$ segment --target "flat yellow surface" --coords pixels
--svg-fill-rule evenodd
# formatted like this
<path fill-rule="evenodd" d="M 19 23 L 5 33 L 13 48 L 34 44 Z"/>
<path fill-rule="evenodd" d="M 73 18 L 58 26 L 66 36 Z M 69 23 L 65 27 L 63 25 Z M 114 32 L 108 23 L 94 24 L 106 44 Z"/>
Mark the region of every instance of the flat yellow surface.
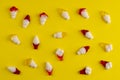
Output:
<path fill-rule="evenodd" d="M 119 80 L 120 78 L 119 73 L 120 69 L 119 58 L 120 54 L 119 52 L 120 48 L 119 44 L 120 44 L 119 38 L 120 30 L 119 22 L 120 17 L 120 13 L 119 0 L 34 0 L 0 0 L 0 55 L 0 80 L 112 80 L 114 79 Z M 104 21 L 103 22 L 99 13 L 101 10 L 107 12 L 111 15 L 112 23 L 107 25 Z M 113 45 L 114 50 L 112 52 L 108 53 L 104 52 L 104 51 L 99 45 L 100 42 L 112 43 Z M 91 18 L 87 20 L 83 18 L 77 14 L 77 10 L 83 7 L 87 8 L 88 11 Z M 58 8 L 61 8 L 66 10 L 70 13 L 71 19 L 67 21 L 60 17 L 60 16 L 58 12 Z M 91 31 L 94 36 L 94 40 L 88 40 L 78 31 L 82 29 L 87 29 Z M 45 11 L 49 16 L 49 17 L 45 25 L 41 26 L 39 22 L 39 13 Z M 16 19 L 12 20 L 9 13 L 9 8 L 14 5 L 19 8 L 19 11 Z M 84 46 L 85 45 L 90 45 L 91 47 L 89 51 L 86 55 L 76 55 L 76 51 L 82 46 Z M 64 61 L 59 61 L 54 53 L 54 52 L 57 48 L 61 48 L 65 50 Z M 38 64 L 38 68 L 34 69 L 29 67 L 24 64 L 24 61 L 28 58 L 33 58 L 36 62 Z M 47 61 L 48 61 L 52 64 L 54 69 L 53 74 L 52 76 L 48 76 L 44 69 L 46 60 Z M 105 60 L 110 61 L 113 63 L 113 68 L 109 70 L 105 70 L 99 63 L 101 59 Z M 24 17 L 28 13 L 31 17 L 31 22 L 27 29 L 23 29 L 22 26 L 22 21 Z M 41 41 L 41 43 L 38 50 L 34 50 L 32 44 L 32 42 L 34 35 L 38 35 Z M 81 69 L 85 67 L 86 66 L 90 66 L 92 69 L 92 74 L 87 76 L 88 75 L 81 75 L 77 72 Z M 21 75 L 15 75 L 10 73 L 6 68 L 8 66 L 15 66 L 21 70 Z M 62 31 L 67 33 L 66 37 L 62 39 L 54 39 L 52 36 L 53 32 L 54 33 L 58 31 Z M 12 34 L 17 34 L 19 37 L 21 41 L 21 45 L 16 45 L 10 41 L 10 35 Z"/>

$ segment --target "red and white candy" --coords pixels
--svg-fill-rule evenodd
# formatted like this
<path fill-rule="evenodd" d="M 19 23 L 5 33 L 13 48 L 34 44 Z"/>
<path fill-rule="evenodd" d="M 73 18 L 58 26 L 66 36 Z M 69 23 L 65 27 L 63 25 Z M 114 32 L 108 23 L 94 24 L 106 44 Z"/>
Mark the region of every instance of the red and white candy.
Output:
<path fill-rule="evenodd" d="M 55 52 L 59 60 L 62 61 L 63 59 L 64 54 L 64 50 L 61 49 L 57 49 L 56 52 Z"/>
<path fill-rule="evenodd" d="M 37 65 L 35 61 L 31 58 L 27 60 L 27 65 L 33 68 L 37 68 Z"/>
<path fill-rule="evenodd" d="M 45 24 L 48 18 L 48 15 L 44 12 L 40 14 L 40 24 L 43 25 Z"/>
<path fill-rule="evenodd" d="M 103 60 L 100 61 L 101 66 L 102 64 L 104 68 L 107 69 L 107 70 L 112 68 L 112 62 L 107 61 Z"/>
<path fill-rule="evenodd" d="M 94 38 L 92 34 L 89 30 L 81 30 L 82 34 L 87 38 L 89 39 L 93 39 Z"/>
<path fill-rule="evenodd" d="M 11 37 L 11 41 L 16 44 L 19 45 L 21 43 L 17 35 L 12 35 Z"/>
<path fill-rule="evenodd" d="M 10 9 L 10 14 L 12 19 L 15 19 L 18 12 L 18 8 L 17 8 L 14 6 L 13 5 Z"/>
<path fill-rule="evenodd" d="M 104 12 L 101 12 L 102 19 L 107 23 L 110 24 L 111 22 L 111 18 L 109 14 L 103 11 Z"/>
<path fill-rule="evenodd" d="M 19 74 L 21 73 L 20 70 L 13 66 L 8 66 L 7 69 L 14 74 L 20 75 Z"/>
<path fill-rule="evenodd" d="M 52 75 L 53 69 L 52 65 L 48 62 L 46 62 L 45 68 L 47 73 L 49 74 L 47 75 Z"/>
<path fill-rule="evenodd" d="M 26 15 L 23 21 L 23 28 L 27 28 L 30 22 L 30 15 Z"/>
<path fill-rule="evenodd" d="M 65 20 L 69 20 L 70 19 L 70 15 L 69 15 L 68 11 L 64 10 L 61 11 L 61 15 Z"/>
<path fill-rule="evenodd" d="M 90 67 L 86 67 L 79 71 L 80 74 L 89 75 L 92 73 L 92 69 Z"/>
<path fill-rule="evenodd" d="M 80 8 L 79 11 L 79 15 L 80 15 L 85 18 L 88 19 L 89 17 L 89 15 L 86 8 Z"/>
<path fill-rule="evenodd" d="M 40 41 L 38 37 L 39 36 L 34 36 L 33 43 L 33 45 L 34 49 L 38 49 L 39 44 L 40 46 Z"/>
<path fill-rule="evenodd" d="M 80 48 L 77 52 L 78 55 L 82 54 L 86 54 L 88 51 L 90 47 L 91 46 L 84 46 Z"/>
<path fill-rule="evenodd" d="M 66 33 L 64 32 L 58 32 L 54 33 L 53 37 L 59 39 L 63 38 L 64 37 Z"/>

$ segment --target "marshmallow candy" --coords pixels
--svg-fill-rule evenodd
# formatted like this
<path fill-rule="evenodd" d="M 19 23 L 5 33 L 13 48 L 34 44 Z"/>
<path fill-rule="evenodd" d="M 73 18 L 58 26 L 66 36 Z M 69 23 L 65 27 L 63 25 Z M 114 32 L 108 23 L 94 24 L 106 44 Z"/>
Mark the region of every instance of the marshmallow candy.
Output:
<path fill-rule="evenodd" d="M 10 9 L 10 14 L 12 19 L 15 19 L 18 12 L 18 8 L 17 8 L 14 6 L 13 5 Z"/>
<path fill-rule="evenodd" d="M 7 69 L 14 74 L 20 75 L 19 74 L 21 73 L 20 70 L 19 71 L 16 67 L 12 66 L 8 66 Z"/>
<path fill-rule="evenodd" d="M 63 38 L 64 37 L 66 33 L 64 32 L 58 32 L 54 33 L 53 37 L 59 39 Z"/>
<path fill-rule="evenodd" d="M 33 43 L 33 45 L 34 49 L 38 49 L 39 43 L 40 45 L 40 41 L 38 37 L 39 36 L 34 36 Z"/>
<path fill-rule="evenodd" d="M 30 16 L 28 15 L 27 14 L 23 21 L 23 28 L 27 28 L 30 22 Z"/>
<path fill-rule="evenodd" d="M 92 70 L 90 67 L 86 67 L 79 71 L 80 74 L 89 75 L 91 74 Z"/>
<path fill-rule="evenodd" d="M 11 41 L 16 44 L 19 45 L 21 43 L 17 35 L 12 35 L 11 37 Z"/>
<path fill-rule="evenodd" d="M 101 15 L 103 20 L 107 23 L 110 24 L 111 22 L 111 18 L 109 14 L 103 11 L 101 11 Z"/>
<path fill-rule="evenodd" d="M 113 49 L 112 44 L 108 44 L 106 45 L 105 46 L 105 51 L 108 52 L 112 51 Z"/>
<path fill-rule="evenodd" d="M 69 15 L 68 11 L 64 10 L 61 10 L 61 15 L 65 20 L 69 20 L 70 19 L 70 15 Z"/>
<path fill-rule="evenodd" d="M 114 49 L 113 48 L 112 44 L 106 43 L 100 43 L 100 47 L 104 49 L 105 52 L 110 52 Z"/>
<path fill-rule="evenodd" d="M 102 61 L 101 59 L 100 64 L 104 66 L 103 67 L 107 70 L 112 68 L 112 62 L 107 61 L 103 60 Z"/>
<path fill-rule="evenodd" d="M 88 51 L 90 47 L 91 46 L 84 46 L 80 48 L 77 52 L 78 55 L 82 54 L 86 54 Z"/>
<path fill-rule="evenodd" d="M 49 74 L 47 75 L 52 75 L 53 69 L 52 65 L 48 62 L 46 62 L 45 68 L 47 73 Z"/>
<path fill-rule="evenodd" d="M 63 59 L 64 54 L 64 50 L 61 49 L 57 49 L 56 52 L 55 52 L 59 60 L 62 61 Z"/>
<path fill-rule="evenodd" d="M 46 23 L 48 16 L 47 14 L 43 12 L 43 13 L 40 14 L 40 24 L 43 25 Z"/>
<path fill-rule="evenodd" d="M 37 65 L 35 61 L 31 58 L 29 59 L 27 59 L 27 65 L 33 68 L 37 68 Z"/>
<path fill-rule="evenodd" d="M 92 34 L 89 30 L 81 30 L 81 32 L 85 37 L 89 39 L 93 39 L 94 38 Z"/>
<path fill-rule="evenodd" d="M 85 18 L 88 19 L 89 17 L 89 15 L 86 9 L 87 8 L 80 8 L 79 11 L 79 15 L 80 15 Z"/>

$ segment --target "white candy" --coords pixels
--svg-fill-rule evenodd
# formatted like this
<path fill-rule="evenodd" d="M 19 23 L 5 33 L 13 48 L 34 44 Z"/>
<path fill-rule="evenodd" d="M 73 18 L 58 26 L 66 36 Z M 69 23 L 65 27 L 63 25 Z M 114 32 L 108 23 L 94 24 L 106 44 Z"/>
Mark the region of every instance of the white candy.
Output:
<path fill-rule="evenodd" d="M 108 52 L 112 51 L 113 49 L 112 44 L 107 44 L 109 45 L 105 45 L 105 51 Z"/>
<path fill-rule="evenodd" d="M 23 21 L 23 28 L 27 28 L 27 27 L 29 24 L 30 23 L 29 20 L 25 19 Z"/>
<path fill-rule="evenodd" d="M 86 50 L 83 46 L 82 48 L 80 48 L 77 52 L 78 55 L 83 54 L 87 53 L 86 52 Z"/>
<path fill-rule="evenodd" d="M 104 21 L 109 24 L 111 23 L 111 20 L 110 15 L 107 14 L 103 16 Z"/>
<path fill-rule="evenodd" d="M 46 66 L 45 69 L 50 72 L 53 70 L 53 69 L 52 65 L 48 62 L 46 62 Z"/>
<path fill-rule="evenodd" d="M 63 38 L 63 32 L 57 32 L 52 36 L 55 38 L 59 38 L 57 39 Z"/>
<path fill-rule="evenodd" d="M 92 34 L 90 33 L 92 32 L 86 32 L 85 36 L 90 39 L 93 39 L 94 38 Z"/>
<path fill-rule="evenodd" d="M 88 19 L 89 17 L 88 12 L 85 10 L 81 12 L 81 14 L 84 18 Z"/>
<path fill-rule="evenodd" d="M 37 37 L 39 36 L 35 36 L 33 40 L 34 45 L 35 44 L 39 44 L 40 42 L 39 38 Z"/>
<path fill-rule="evenodd" d="M 17 35 L 13 35 L 11 38 L 11 41 L 16 44 L 19 45 L 20 43 L 20 41 Z"/>
<path fill-rule="evenodd" d="M 93 70 L 89 67 L 86 67 L 85 72 L 87 75 L 90 75 L 92 71 Z"/>
<path fill-rule="evenodd" d="M 15 19 L 18 11 L 11 11 L 10 14 L 11 14 L 11 18 L 14 19 Z"/>
<path fill-rule="evenodd" d="M 57 49 L 56 51 L 56 55 L 61 56 L 63 56 L 64 52 L 65 51 L 61 49 Z"/>
<path fill-rule="evenodd" d="M 29 66 L 33 68 L 37 68 L 37 65 L 33 59 L 32 58 L 29 62 Z"/>
<path fill-rule="evenodd" d="M 16 67 L 12 66 L 10 66 L 6 68 L 8 69 L 8 70 L 13 73 L 16 71 Z"/>
<path fill-rule="evenodd" d="M 43 25 L 46 23 L 48 16 L 43 15 L 43 16 L 40 17 L 40 24 Z"/>
<path fill-rule="evenodd" d="M 70 18 L 69 13 L 66 11 L 62 11 L 61 17 L 62 16 L 65 20 L 69 20 Z"/>
<path fill-rule="evenodd" d="M 107 62 L 109 63 L 106 63 L 105 67 L 107 70 L 112 68 L 112 62 Z"/>

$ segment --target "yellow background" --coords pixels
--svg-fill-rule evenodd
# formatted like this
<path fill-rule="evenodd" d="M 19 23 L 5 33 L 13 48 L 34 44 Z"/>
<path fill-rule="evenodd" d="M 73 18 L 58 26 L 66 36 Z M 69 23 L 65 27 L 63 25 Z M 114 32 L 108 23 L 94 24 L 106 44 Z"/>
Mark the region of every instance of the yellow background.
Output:
<path fill-rule="evenodd" d="M 0 0 L 0 55 L 0 80 L 111 80 L 115 79 L 119 80 L 120 78 L 119 73 L 120 69 L 119 58 L 120 54 L 119 52 L 120 48 L 119 43 L 120 45 L 119 36 L 120 33 L 119 28 L 120 30 L 119 21 L 120 17 L 119 0 Z M 108 12 L 111 16 L 112 22 L 111 24 L 107 24 L 103 22 L 99 13 L 101 10 L 104 11 Z M 99 45 L 100 42 L 112 43 L 113 45 L 114 50 L 112 52 L 108 53 L 104 52 L 102 48 Z M 91 18 L 87 20 L 83 18 L 77 14 L 77 10 L 83 7 L 87 8 L 88 11 Z M 58 8 L 61 8 L 66 10 L 70 13 L 71 19 L 67 21 L 60 17 L 59 13 L 57 12 Z M 36 62 L 38 64 L 38 68 L 37 69 L 33 69 L 25 65 L 24 64 L 24 60 L 28 59 L 26 58 L 33 58 Z M 49 16 L 49 17 L 44 27 L 39 24 L 39 13 L 45 11 Z M 55 53 L 53 52 L 57 49 L 55 48 L 61 48 L 65 50 L 65 52 L 64 61 L 60 62 L 56 57 Z M 100 59 L 107 60 L 113 62 L 113 68 L 109 70 L 105 70 L 99 63 Z M 90 45 L 91 47 L 89 51 L 86 55 L 76 55 L 76 51 L 83 45 Z M 52 64 L 54 69 L 53 74 L 52 76 L 48 76 L 44 69 L 44 65 L 46 61 L 48 61 Z M 84 36 L 78 31 L 82 29 L 87 29 L 91 31 L 94 36 L 94 40 L 89 40 L 85 38 L 84 37 Z M 14 5 L 19 8 L 19 11 L 16 19 L 12 20 L 9 13 L 9 8 Z M 78 74 L 79 70 L 85 67 L 86 66 L 90 66 L 93 70 L 91 75 L 87 76 Z M 23 29 L 22 26 L 22 21 L 26 14 L 30 14 L 31 18 L 31 22 L 27 29 Z M 32 42 L 34 35 L 38 35 L 41 41 L 41 43 L 38 50 L 34 50 L 32 44 Z M 10 73 L 6 68 L 8 66 L 16 66 L 22 71 L 21 75 L 15 75 Z M 21 45 L 16 45 L 11 42 L 9 38 L 10 34 L 17 34 L 19 37 L 21 41 Z M 54 39 L 52 36 L 53 32 L 54 33 L 58 31 L 63 31 L 67 33 L 66 37 L 62 39 Z"/>

